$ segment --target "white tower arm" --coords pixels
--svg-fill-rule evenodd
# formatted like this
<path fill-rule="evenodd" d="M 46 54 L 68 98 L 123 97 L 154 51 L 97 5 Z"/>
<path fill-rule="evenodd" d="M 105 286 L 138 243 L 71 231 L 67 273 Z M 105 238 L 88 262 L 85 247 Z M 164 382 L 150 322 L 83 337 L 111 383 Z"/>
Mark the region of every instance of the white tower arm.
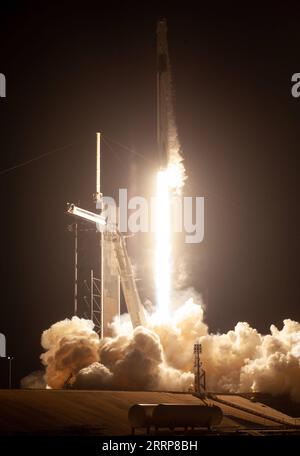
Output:
<path fill-rule="evenodd" d="M 121 233 L 117 230 L 113 235 L 113 241 L 121 282 L 123 292 L 128 311 L 131 318 L 132 323 L 133 327 L 146 324 L 146 320 L 143 307 L 141 303 L 135 281 L 132 265 L 127 252 L 125 240 Z"/>

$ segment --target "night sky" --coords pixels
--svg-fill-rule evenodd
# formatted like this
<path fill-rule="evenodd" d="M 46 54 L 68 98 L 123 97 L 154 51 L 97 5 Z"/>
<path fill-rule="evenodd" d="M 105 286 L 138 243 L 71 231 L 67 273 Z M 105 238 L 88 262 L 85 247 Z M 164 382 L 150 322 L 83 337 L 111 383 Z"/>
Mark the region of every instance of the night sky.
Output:
<path fill-rule="evenodd" d="M 203 2 L 184 2 L 180 5 L 150 2 L 81 2 L 79 7 L 73 2 L 0 2 L 0 72 L 6 75 L 8 97 L 0 99 L 1 271 L 1 296 L 0 331 L 7 337 L 7 353 L 14 356 L 14 382 L 17 387 L 21 377 L 40 367 L 40 333 L 54 322 L 72 315 L 73 301 L 73 239 L 67 228 L 70 221 L 65 212 L 67 201 L 79 201 L 86 207 L 91 204 L 95 178 L 95 131 L 101 131 L 107 140 L 102 146 L 103 159 L 102 192 L 114 196 L 118 188 L 127 187 L 132 194 L 149 195 L 157 166 L 156 139 L 156 22 L 159 17 L 167 17 L 169 45 L 174 84 L 176 120 L 188 178 L 185 195 L 205 196 L 205 239 L 202 244 L 179 246 L 180 258 L 186 265 L 187 276 L 185 286 L 192 286 L 204 296 L 207 320 L 211 331 L 228 331 L 239 321 L 247 321 L 260 331 L 267 332 L 271 323 L 281 326 L 283 318 L 300 319 L 299 302 L 299 267 L 298 214 L 300 129 L 300 100 L 291 96 L 291 75 L 300 71 L 300 8 L 291 3 L 285 6 L 274 6 L 274 2 L 258 9 L 244 5 L 238 9 L 229 2 L 222 8 Z M 138 282 L 142 299 L 154 297 L 153 284 L 149 272 L 151 241 L 146 235 L 130 241 L 132 256 L 142 280 Z M 3 173 L 7 169 L 49 152 L 47 156 L 22 167 Z M 113 141 L 126 145 L 132 152 L 122 148 Z"/>

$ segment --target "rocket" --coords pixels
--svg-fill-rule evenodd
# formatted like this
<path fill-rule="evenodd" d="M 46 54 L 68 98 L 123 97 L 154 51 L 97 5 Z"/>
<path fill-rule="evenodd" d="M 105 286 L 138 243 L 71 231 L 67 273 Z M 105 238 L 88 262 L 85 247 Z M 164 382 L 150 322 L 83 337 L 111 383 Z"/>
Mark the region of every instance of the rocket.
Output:
<path fill-rule="evenodd" d="M 157 31 L 156 29 L 157 37 L 157 144 L 159 165 L 160 169 L 166 169 L 168 162 L 168 104 L 170 101 L 169 97 L 171 96 L 170 91 L 170 75 L 168 51 L 167 36 L 167 24 L 165 19 L 160 19 L 157 23 Z"/>

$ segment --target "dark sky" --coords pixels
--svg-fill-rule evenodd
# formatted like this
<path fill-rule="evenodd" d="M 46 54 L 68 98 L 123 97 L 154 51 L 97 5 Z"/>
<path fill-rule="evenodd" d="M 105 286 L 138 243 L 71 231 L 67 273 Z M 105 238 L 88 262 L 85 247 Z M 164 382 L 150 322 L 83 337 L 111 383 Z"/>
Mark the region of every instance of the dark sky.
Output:
<path fill-rule="evenodd" d="M 187 284 L 203 293 L 206 303 L 206 319 L 212 331 L 227 331 L 238 321 L 247 321 L 264 333 L 272 323 L 281 325 L 284 318 L 299 319 L 299 261 L 298 222 L 299 130 L 300 100 L 291 97 L 291 75 L 300 71 L 299 9 L 293 3 L 278 7 L 271 3 L 259 8 L 244 6 L 238 9 L 230 1 L 223 8 L 203 2 L 185 2 L 181 5 L 150 2 L 81 2 L 79 7 L 72 2 L 11 2 L 1 2 L 0 19 L 0 71 L 7 77 L 7 99 L 0 99 L 0 123 L 1 171 L 47 152 L 58 151 L 26 166 L 0 175 L 1 195 L 1 297 L 0 332 L 6 334 L 8 353 L 15 356 L 15 384 L 30 371 L 39 368 L 40 333 L 56 321 L 72 315 L 73 269 L 72 237 L 66 230 L 69 220 L 64 213 L 66 202 L 80 200 L 85 206 L 94 190 L 94 166 L 95 132 L 100 130 L 105 136 L 128 146 L 144 156 L 134 155 L 116 145 L 111 148 L 103 144 L 103 193 L 113 196 L 117 188 L 126 187 L 141 194 L 149 192 L 156 167 L 156 115 L 155 32 L 157 19 L 164 15 L 168 21 L 170 54 L 173 73 L 177 124 L 188 176 L 186 195 L 205 196 L 205 241 L 200 245 L 183 245 L 180 250 L 187 265 Z M 148 273 L 149 240 L 138 237 L 137 242 L 131 241 L 131 248 L 143 279 L 139 284 L 142 297 L 153 297 L 153 287 Z"/>

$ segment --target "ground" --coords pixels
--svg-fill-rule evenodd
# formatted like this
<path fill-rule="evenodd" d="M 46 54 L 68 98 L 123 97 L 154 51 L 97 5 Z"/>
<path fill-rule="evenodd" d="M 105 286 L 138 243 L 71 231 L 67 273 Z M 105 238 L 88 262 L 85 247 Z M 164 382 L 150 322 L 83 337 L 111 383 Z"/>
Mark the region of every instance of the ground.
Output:
<path fill-rule="evenodd" d="M 133 391 L 95 391 L 73 390 L 0 390 L 0 435 L 22 435 L 26 434 L 47 435 L 130 435 L 131 429 L 128 419 L 128 411 L 131 405 L 139 403 L 164 403 L 199 404 L 203 400 L 188 393 L 153 392 Z M 224 416 L 221 424 L 210 432 L 217 434 L 248 434 L 255 435 L 273 433 L 289 432 L 296 433 L 300 431 L 294 428 L 300 425 L 300 420 L 289 416 L 266 405 L 248 398 L 236 395 L 218 395 L 210 395 L 208 402 L 217 405 L 222 408 Z M 145 429 L 137 429 L 138 434 L 145 433 Z M 204 429 L 193 432 L 208 433 Z M 171 431 L 159 431 L 166 433 Z M 176 431 L 183 433 L 181 429 Z"/>

